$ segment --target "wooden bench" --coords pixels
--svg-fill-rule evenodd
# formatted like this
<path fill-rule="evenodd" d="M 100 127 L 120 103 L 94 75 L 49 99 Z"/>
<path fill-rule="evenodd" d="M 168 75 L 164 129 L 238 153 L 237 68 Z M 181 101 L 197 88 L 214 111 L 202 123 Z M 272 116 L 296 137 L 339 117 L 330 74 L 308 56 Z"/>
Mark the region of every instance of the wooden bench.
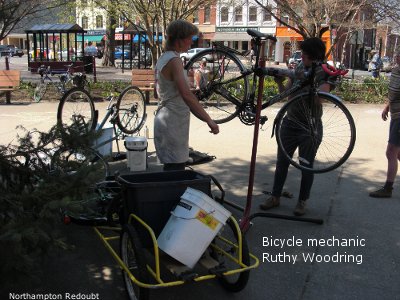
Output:
<path fill-rule="evenodd" d="M 150 69 L 132 69 L 132 85 L 140 88 L 140 90 L 144 92 L 146 97 L 146 103 L 149 103 L 150 97 L 150 92 L 154 92 L 154 97 L 157 98 L 157 95 L 155 91 L 155 85 L 154 70 Z"/>
<path fill-rule="evenodd" d="M 6 91 L 6 102 L 10 104 L 10 92 L 16 89 L 20 84 L 20 71 L 16 70 L 0 70 L 0 91 Z"/>

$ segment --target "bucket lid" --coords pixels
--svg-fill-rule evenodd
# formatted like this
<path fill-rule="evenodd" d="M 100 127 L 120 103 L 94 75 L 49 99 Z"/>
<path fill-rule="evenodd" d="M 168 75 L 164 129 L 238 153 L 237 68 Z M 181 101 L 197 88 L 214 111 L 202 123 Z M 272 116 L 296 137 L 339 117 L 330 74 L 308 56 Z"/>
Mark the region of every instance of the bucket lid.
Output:
<path fill-rule="evenodd" d="M 225 217 L 224 223 L 231 215 L 232 213 L 202 191 L 188 187 L 187 188 L 185 192 L 181 197 L 181 199 L 192 202 L 192 203 L 196 204 L 200 201 L 205 201 L 208 205 L 212 207 L 221 214 Z"/>

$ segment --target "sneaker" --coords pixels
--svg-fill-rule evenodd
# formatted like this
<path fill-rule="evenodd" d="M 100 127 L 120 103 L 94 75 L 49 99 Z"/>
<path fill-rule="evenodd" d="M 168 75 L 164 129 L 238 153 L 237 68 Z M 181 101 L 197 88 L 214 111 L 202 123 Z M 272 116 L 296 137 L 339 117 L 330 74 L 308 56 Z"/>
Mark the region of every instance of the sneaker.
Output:
<path fill-rule="evenodd" d="M 263 210 L 267 210 L 272 208 L 277 207 L 280 205 L 280 198 L 278 197 L 272 196 L 265 200 L 265 202 L 259 205 L 259 208 Z"/>
<path fill-rule="evenodd" d="M 299 200 L 293 212 L 295 216 L 301 216 L 305 214 L 306 208 L 306 201 L 302 200 Z"/>
<path fill-rule="evenodd" d="M 382 188 L 375 191 L 369 193 L 370 198 L 371 197 L 378 198 L 390 198 L 392 196 L 392 192 L 393 188 L 388 188 L 382 187 Z"/>

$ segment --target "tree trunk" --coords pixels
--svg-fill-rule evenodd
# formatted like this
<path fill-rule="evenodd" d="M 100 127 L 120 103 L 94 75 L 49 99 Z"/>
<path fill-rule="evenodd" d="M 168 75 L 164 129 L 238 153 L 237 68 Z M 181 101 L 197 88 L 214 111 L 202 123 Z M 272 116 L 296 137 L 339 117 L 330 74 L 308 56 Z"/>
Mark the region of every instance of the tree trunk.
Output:
<path fill-rule="evenodd" d="M 109 16 L 110 16 L 108 21 L 107 23 L 106 34 L 106 38 L 103 57 L 102 64 L 104 66 L 114 66 L 115 64 L 114 56 L 115 46 L 115 30 L 116 20 L 113 13 L 110 12 Z"/>

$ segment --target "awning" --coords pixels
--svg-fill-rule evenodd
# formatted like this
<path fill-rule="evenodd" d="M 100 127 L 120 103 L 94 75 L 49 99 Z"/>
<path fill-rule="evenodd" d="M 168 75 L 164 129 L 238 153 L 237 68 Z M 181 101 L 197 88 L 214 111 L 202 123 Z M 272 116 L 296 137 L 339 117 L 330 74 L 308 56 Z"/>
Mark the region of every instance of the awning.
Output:
<path fill-rule="evenodd" d="M 148 41 L 148 36 L 146 35 L 140 35 L 140 40 L 142 43 L 146 41 Z M 133 42 L 137 43 L 139 40 L 139 36 L 138 34 L 133 38 Z M 159 36 L 158 38 L 159 42 L 162 42 L 162 36 Z"/>
<path fill-rule="evenodd" d="M 246 33 L 238 32 L 225 33 L 227 32 L 222 33 L 220 32 L 216 32 L 214 36 L 214 40 L 217 41 L 250 41 L 251 37 Z"/>
<path fill-rule="evenodd" d="M 85 35 L 84 38 L 84 42 L 99 42 L 103 39 L 104 35 L 97 35 L 89 36 Z M 77 38 L 79 39 L 82 37 Z"/>
<path fill-rule="evenodd" d="M 303 36 L 302 36 L 294 30 L 287 27 L 276 27 L 276 37 L 279 38 L 290 38 L 296 40 L 301 41 L 303 40 Z M 322 40 L 324 40 L 329 39 L 330 35 L 330 31 L 328 29 L 322 36 Z"/>

